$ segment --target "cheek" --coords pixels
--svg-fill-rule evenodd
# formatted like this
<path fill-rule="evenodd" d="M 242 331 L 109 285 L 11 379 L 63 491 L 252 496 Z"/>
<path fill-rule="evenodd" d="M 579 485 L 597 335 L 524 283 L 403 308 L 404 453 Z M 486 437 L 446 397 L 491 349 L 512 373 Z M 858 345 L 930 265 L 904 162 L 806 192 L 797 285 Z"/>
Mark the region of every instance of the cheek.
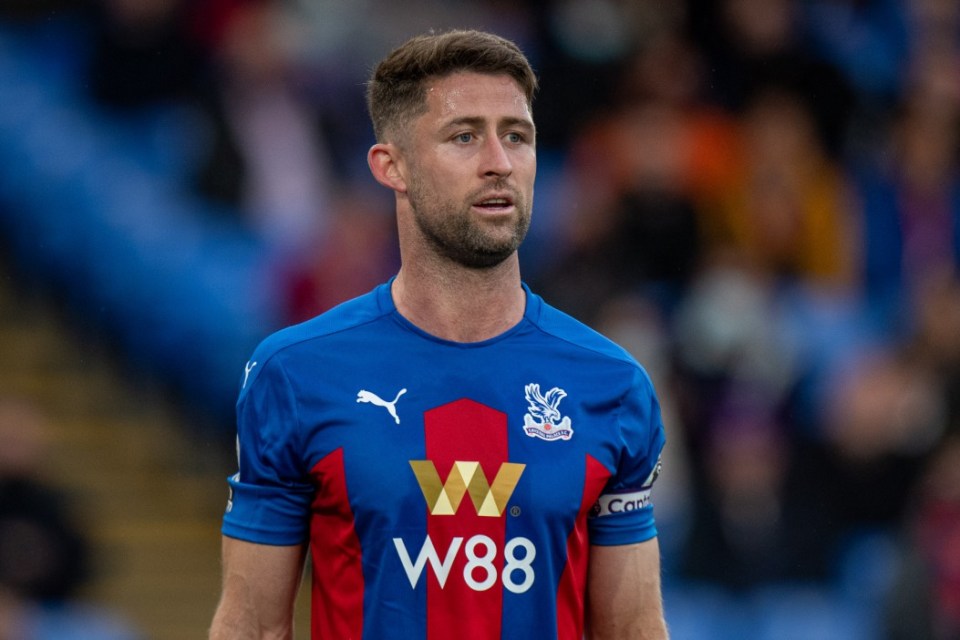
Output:
<path fill-rule="evenodd" d="M 515 171 L 514 177 L 520 190 L 527 193 L 531 199 L 534 191 L 535 178 L 536 174 L 536 170 L 535 166 L 532 166 L 519 171 Z"/>
<path fill-rule="evenodd" d="M 421 182 L 438 186 L 442 186 L 457 180 L 459 176 L 465 172 L 467 163 L 465 159 L 454 154 L 444 154 L 436 153 L 419 163 L 414 169 L 420 178 Z"/>
<path fill-rule="evenodd" d="M 439 206 L 446 207 L 448 203 L 455 199 L 457 191 L 457 179 L 445 171 L 434 168 L 426 171 L 422 171 L 411 174 L 408 182 L 409 188 L 408 193 L 411 199 L 418 201 L 420 205 L 434 207 Z"/>
<path fill-rule="evenodd" d="M 537 159 L 535 151 L 530 150 L 527 152 L 518 154 L 513 164 L 514 172 L 518 177 L 522 176 L 522 180 L 532 183 L 537 170 Z"/>
<path fill-rule="evenodd" d="M 466 163 L 453 159 L 437 164 L 430 173 L 425 176 L 424 182 L 438 199 L 447 200 L 458 199 L 469 191 L 471 184 Z"/>

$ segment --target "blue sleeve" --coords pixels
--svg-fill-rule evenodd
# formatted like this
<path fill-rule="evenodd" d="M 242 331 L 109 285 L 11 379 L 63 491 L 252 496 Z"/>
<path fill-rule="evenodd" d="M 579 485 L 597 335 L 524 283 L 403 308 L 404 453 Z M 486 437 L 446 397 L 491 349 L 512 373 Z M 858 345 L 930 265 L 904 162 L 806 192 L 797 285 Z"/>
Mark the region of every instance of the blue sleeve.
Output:
<path fill-rule="evenodd" d="M 631 388 L 621 402 L 619 418 L 620 436 L 620 456 L 618 466 L 593 509 L 588 525 L 592 545 L 621 545 L 645 541 L 657 535 L 650 492 L 660 470 L 660 455 L 665 442 L 665 437 L 659 404 L 649 377 L 641 368 L 637 367 Z"/>
<path fill-rule="evenodd" d="M 296 399 L 287 376 L 278 357 L 258 360 L 256 356 L 248 363 L 237 407 L 237 435 L 238 473 L 229 479 L 230 496 L 222 527 L 223 535 L 257 543 L 279 545 L 299 544 L 308 540 L 310 507 L 314 491 L 301 461 L 300 432 Z"/>

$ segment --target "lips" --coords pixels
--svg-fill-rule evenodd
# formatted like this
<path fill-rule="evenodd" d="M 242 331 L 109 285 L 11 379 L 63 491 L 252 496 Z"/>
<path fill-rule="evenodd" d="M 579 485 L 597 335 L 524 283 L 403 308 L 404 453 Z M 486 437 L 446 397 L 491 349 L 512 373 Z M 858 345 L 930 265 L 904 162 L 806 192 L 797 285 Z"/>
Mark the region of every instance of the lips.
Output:
<path fill-rule="evenodd" d="M 508 196 L 501 196 L 488 196 L 475 202 L 474 206 L 481 209 L 492 211 L 498 211 L 508 209 L 513 207 L 514 202 L 512 198 Z"/>

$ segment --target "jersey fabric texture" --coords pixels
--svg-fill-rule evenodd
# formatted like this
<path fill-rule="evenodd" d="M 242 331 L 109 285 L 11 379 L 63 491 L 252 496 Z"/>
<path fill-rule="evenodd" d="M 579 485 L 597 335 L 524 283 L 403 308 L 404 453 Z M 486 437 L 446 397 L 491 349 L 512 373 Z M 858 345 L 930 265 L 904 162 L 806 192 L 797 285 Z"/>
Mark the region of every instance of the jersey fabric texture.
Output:
<path fill-rule="evenodd" d="M 504 334 L 478 343 L 454 343 L 424 333 L 397 312 L 387 283 L 316 318 L 270 336 L 255 351 L 246 368 L 237 406 L 239 472 L 230 479 L 231 497 L 221 530 L 226 536 L 269 545 L 311 544 L 313 639 L 415 639 L 582 638 L 588 545 L 621 545 L 649 540 L 656 535 L 650 495 L 665 438 L 659 406 L 647 373 L 620 347 L 549 305 L 524 286 L 527 301 L 523 320 Z"/>

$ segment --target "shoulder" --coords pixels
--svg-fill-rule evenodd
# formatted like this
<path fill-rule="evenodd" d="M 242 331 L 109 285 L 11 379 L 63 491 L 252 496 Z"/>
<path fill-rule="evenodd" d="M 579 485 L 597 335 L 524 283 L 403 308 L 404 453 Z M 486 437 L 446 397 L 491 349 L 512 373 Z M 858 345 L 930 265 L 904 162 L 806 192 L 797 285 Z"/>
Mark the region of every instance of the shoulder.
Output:
<path fill-rule="evenodd" d="M 568 314 L 554 307 L 535 294 L 531 294 L 530 299 L 535 308 L 529 318 L 543 337 L 550 341 L 549 347 L 554 353 L 558 352 L 575 367 L 600 377 L 605 372 L 614 379 L 626 383 L 626 388 L 617 383 L 614 387 L 626 392 L 630 389 L 653 393 L 653 383 L 646 369 L 622 346 Z"/>
<path fill-rule="evenodd" d="M 361 332 L 365 330 L 377 330 L 371 326 L 391 312 L 381 304 L 383 285 L 366 294 L 343 303 L 307 321 L 278 330 L 264 339 L 256 348 L 247 365 L 251 383 L 255 375 L 280 359 L 295 358 L 316 348 L 321 348 L 326 341 L 351 332 Z"/>
<path fill-rule="evenodd" d="M 632 355 L 617 343 L 568 314 L 554 307 L 535 294 L 531 294 L 531 299 L 536 306 L 535 312 L 531 320 L 541 333 L 553 339 L 564 348 L 573 351 L 579 351 L 598 360 L 633 368 L 642 368 Z"/>

